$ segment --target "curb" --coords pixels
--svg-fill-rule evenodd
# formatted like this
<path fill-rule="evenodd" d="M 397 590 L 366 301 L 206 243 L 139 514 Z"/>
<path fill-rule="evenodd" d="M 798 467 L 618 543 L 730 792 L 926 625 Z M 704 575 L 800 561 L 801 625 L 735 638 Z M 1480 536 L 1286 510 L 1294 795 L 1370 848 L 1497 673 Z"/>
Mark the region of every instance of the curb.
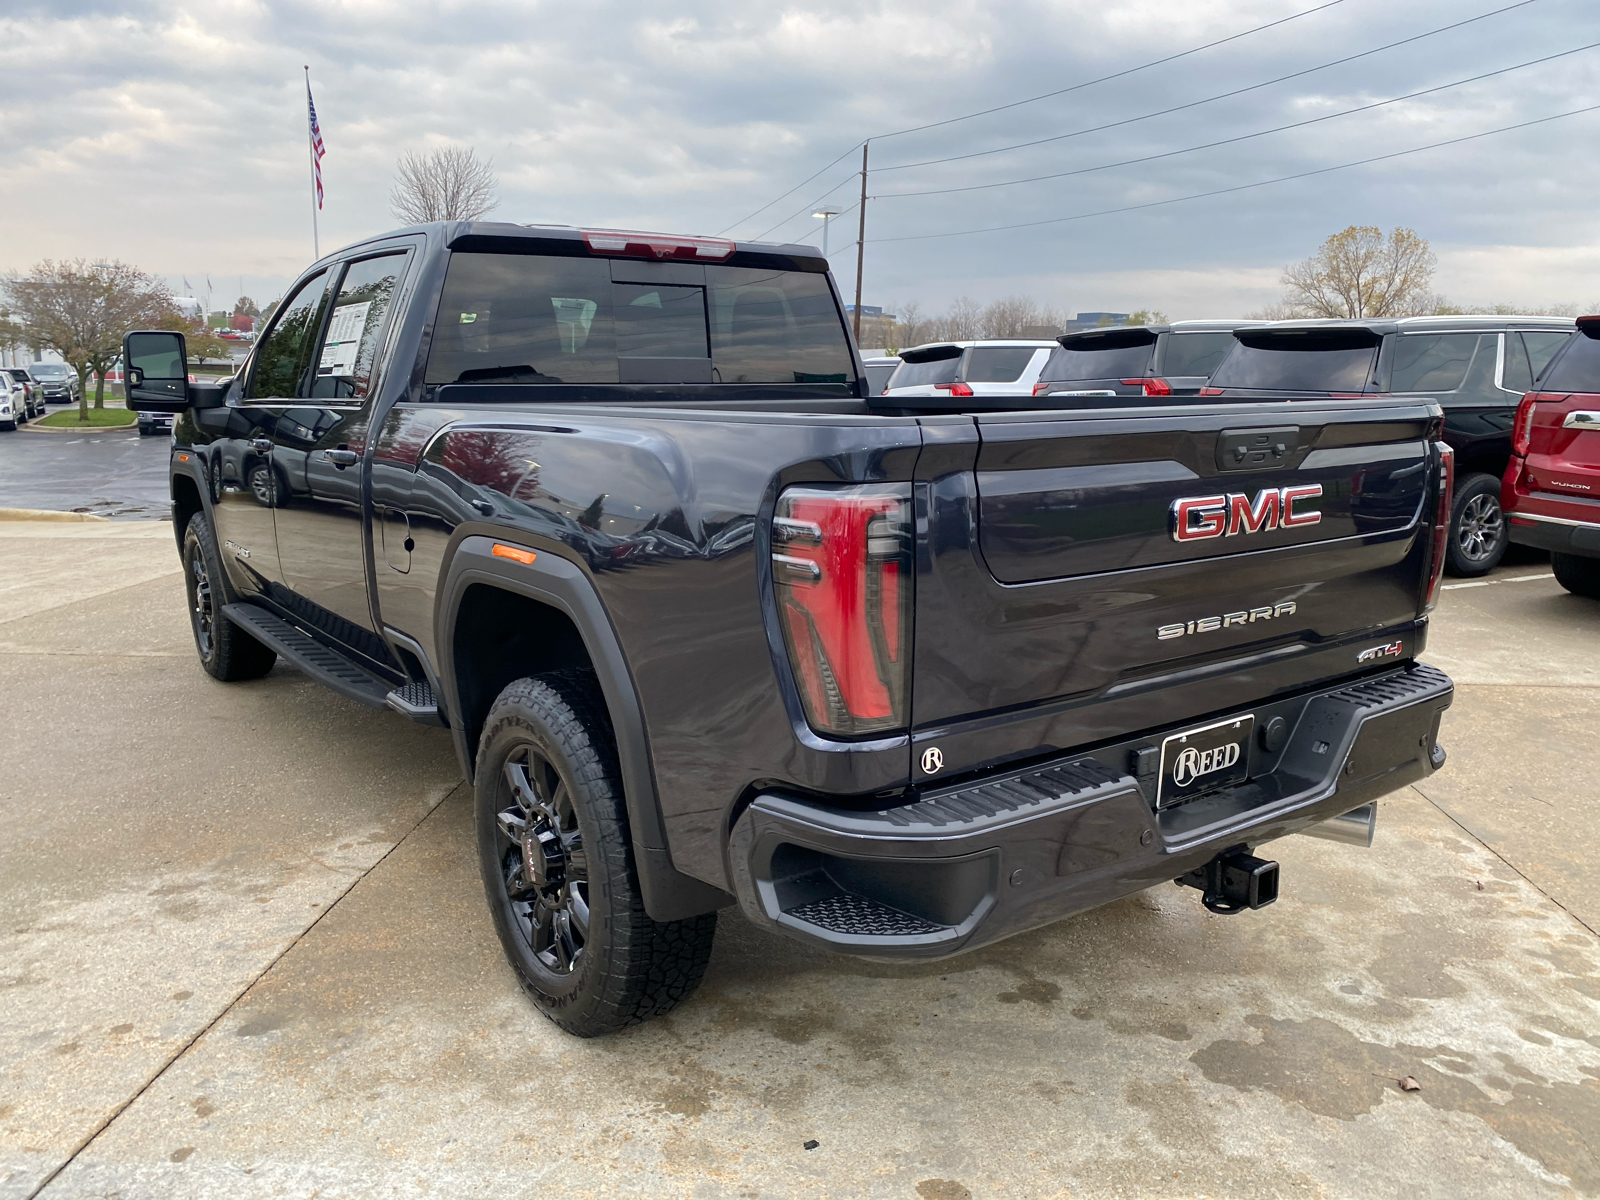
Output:
<path fill-rule="evenodd" d="M 82 522 L 108 522 L 109 518 L 95 514 L 66 511 L 0 507 L 0 522 L 9 521 Z"/>
<path fill-rule="evenodd" d="M 124 425 L 69 427 L 60 427 L 38 426 L 35 421 L 30 421 L 17 429 L 18 433 L 57 434 L 114 433 L 131 431 L 137 433 L 138 427 L 137 421 Z"/>

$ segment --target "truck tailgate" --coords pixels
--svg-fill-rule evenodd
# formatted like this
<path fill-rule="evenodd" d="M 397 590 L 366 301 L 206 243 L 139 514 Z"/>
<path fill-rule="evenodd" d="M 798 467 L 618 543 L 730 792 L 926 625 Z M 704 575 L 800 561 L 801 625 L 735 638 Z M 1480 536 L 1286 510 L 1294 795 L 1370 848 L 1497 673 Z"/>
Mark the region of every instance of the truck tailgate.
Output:
<path fill-rule="evenodd" d="M 1372 667 L 1390 666 L 1415 654 L 1430 566 L 1437 408 L 1367 401 L 978 415 L 967 429 L 942 423 L 929 429 L 922 476 L 912 711 L 917 744 L 937 743 L 936 770 L 968 769 L 1083 746 L 1117 734 L 1189 722 Z"/>

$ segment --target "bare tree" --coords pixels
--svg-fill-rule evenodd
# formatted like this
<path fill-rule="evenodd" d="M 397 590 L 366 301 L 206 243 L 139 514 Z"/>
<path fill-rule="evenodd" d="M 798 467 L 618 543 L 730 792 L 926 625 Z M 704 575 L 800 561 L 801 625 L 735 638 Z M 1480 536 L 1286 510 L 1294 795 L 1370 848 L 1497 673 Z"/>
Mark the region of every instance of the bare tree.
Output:
<path fill-rule="evenodd" d="M 949 340 L 969 340 L 980 337 L 983 317 L 983 307 L 975 300 L 965 295 L 954 300 L 944 319 L 942 337 Z"/>
<path fill-rule="evenodd" d="M 1437 260 L 1427 241 L 1409 229 L 1395 228 L 1386 237 L 1378 227 L 1352 226 L 1327 238 L 1316 254 L 1302 262 L 1290 265 L 1284 272 L 1285 302 L 1304 315 L 1337 318 L 1356 318 L 1406 315 L 1429 309 L 1434 301 L 1429 287 Z"/>
<path fill-rule="evenodd" d="M 398 219 L 410 224 L 450 220 L 476 220 L 498 205 L 495 195 L 498 183 L 492 169 L 492 160 L 478 160 L 474 148 L 448 146 L 425 153 L 406 151 L 397 162 L 398 179 L 391 193 L 391 212 Z"/>
<path fill-rule="evenodd" d="M 55 350 L 77 373 L 80 385 L 80 419 L 87 419 L 87 375 L 91 370 L 97 374 L 94 407 L 103 409 L 104 375 L 120 353 L 123 335 L 130 330 L 158 327 L 181 328 L 184 323 L 165 284 L 130 265 L 119 261 L 92 263 L 79 259 L 68 262 L 41 261 L 25 276 L 10 275 L 2 282 L 13 316 L 27 344 Z"/>

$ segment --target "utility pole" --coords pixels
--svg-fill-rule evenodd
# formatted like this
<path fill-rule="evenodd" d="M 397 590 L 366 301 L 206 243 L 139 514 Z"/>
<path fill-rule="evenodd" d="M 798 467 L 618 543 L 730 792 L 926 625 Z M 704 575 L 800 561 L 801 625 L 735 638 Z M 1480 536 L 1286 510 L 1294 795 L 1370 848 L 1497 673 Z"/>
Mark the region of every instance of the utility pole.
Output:
<path fill-rule="evenodd" d="M 856 276 L 853 330 L 858 347 L 860 342 L 860 335 L 862 296 L 862 277 L 864 261 L 864 241 L 867 195 L 868 167 L 868 153 L 869 143 L 864 143 L 861 176 L 861 189 L 859 207 L 857 270 Z"/>

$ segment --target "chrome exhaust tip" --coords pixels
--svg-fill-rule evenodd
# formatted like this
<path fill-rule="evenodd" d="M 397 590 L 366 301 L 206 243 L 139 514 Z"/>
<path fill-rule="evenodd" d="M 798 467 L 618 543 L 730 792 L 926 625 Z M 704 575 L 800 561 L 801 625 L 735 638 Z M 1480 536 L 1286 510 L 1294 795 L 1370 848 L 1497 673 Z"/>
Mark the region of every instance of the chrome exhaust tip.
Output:
<path fill-rule="evenodd" d="M 1300 830 L 1302 834 L 1346 844 L 1367 847 L 1372 845 L 1375 833 L 1377 805 L 1373 802 Z"/>

